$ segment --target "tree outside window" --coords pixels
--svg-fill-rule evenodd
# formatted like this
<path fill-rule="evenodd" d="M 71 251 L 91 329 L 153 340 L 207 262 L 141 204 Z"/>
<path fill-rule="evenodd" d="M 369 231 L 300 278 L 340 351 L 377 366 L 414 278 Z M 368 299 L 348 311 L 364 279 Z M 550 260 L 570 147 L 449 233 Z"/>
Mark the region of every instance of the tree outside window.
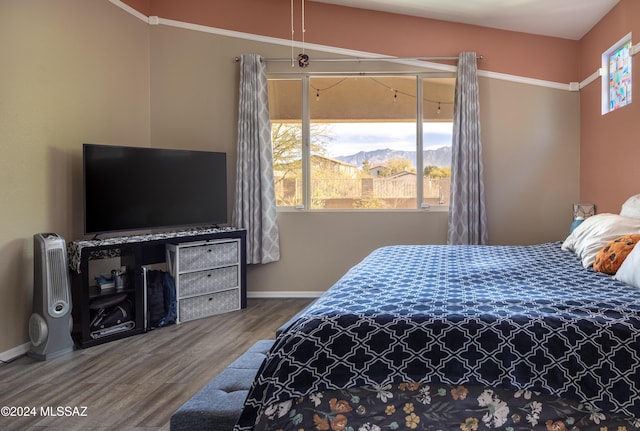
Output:
<path fill-rule="evenodd" d="M 413 209 L 426 205 L 447 207 L 450 175 L 453 93 L 454 78 L 429 78 L 413 76 L 338 77 L 315 77 L 292 79 L 270 79 L 269 85 L 277 204 L 282 207 L 292 207 L 316 209 Z M 422 112 L 422 136 L 418 137 L 418 112 Z M 307 90 L 308 107 L 303 109 L 302 95 Z M 422 88 L 422 98 L 415 97 Z M 308 149 L 304 149 L 303 142 L 308 142 Z M 303 118 L 303 112 L 308 112 L 308 118 Z"/>

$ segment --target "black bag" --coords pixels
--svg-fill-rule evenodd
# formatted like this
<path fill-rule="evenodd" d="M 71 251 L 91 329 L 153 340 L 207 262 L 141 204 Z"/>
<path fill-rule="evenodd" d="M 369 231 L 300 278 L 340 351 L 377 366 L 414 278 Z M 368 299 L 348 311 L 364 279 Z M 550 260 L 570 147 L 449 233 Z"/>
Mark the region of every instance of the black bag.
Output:
<path fill-rule="evenodd" d="M 95 331 L 107 329 L 133 320 L 133 302 L 124 295 L 113 297 L 112 302 L 118 302 L 114 304 L 105 303 L 105 304 L 97 309 L 90 324 L 90 331 Z"/>
<path fill-rule="evenodd" d="M 146 275 L 147 289 L 148 321 L 148 326 L 153 327 L 163 327 L 176 322 L 177 313 L 176 308 L 176 299 L 175 284 L 173 279 L 170 274 L 164 271 L 156 270 L 148 270 Z"/>

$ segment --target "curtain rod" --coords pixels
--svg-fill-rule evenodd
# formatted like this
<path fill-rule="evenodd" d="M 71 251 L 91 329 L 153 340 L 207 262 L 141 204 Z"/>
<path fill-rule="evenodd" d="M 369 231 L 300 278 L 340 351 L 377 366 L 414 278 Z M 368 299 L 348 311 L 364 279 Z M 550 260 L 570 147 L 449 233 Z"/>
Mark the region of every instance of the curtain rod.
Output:
<path fill-rule="evenodd" d="M 309 61 L 318 62 L 351 62 L 374 61 L 399 60 L 428 61 L 457 61 L 459 57 L 447 56 L 442 56 L 440 57 L 412 57 L 408 58 L 396 57 L 376 57 L 354 58 L 318 58 Z M 291 62 L 292 58 L 262 58 L 263 61 L 270 62 Z M 476 56 L 476 60 L 483 60 L 483 55 Z M 241 57 L 235 57 L 235 62 L 239 62 Z"/>

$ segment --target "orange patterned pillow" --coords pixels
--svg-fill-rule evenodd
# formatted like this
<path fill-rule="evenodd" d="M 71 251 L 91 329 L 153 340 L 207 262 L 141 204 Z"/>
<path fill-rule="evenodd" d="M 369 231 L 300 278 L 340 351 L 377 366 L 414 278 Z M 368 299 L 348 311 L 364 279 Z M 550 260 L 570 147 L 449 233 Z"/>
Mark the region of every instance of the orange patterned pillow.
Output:
<path fill-rule="evenodd" d="M 640 241 L 640 234 L 623 235 L 615 239 L 606 244 L 598 253 L 595 259 L 593 266 L 595 271 L 606 273 L 611 275 L 615 274 L 627 256 L 633 249 L 636 244 Z"/>

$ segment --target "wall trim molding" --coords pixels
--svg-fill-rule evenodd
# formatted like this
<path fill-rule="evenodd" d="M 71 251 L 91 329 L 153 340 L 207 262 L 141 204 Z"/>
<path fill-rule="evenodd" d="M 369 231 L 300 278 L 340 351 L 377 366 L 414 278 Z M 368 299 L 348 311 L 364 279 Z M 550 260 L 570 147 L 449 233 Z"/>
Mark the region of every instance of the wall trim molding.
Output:
<path fill-rule="evenodd" d="M 0 361 L 7 362 L 12 361 L 12 360 L 25 354 L 30 350 L 31 344 L 30 342 L 17 346 L 11 349 L 0 353 Z"/>
<path fill-rule="evenodd" d="M 145 15 L 123 2 L 119 0 L 109 0 L 111 3 L 127 12 L 141 20 L 147 23 L 149 23 L 149 18 Z"/>
<path fill-rule="evenodd" d="M 260 299 L 293 298 L 316 298 L 320 296 L 325 292 L 322 291 L 258 291 L 254 292 L 248 292 L 247 295 L 248 298 Z"/>
<path fill-rule="evenodd" d="M 488 78 L 513 82 L 530 85 L 543 87 L 567 91 L 570 91 L 570 84 L 549 81 L 533 78 L 524 77 L 515 75 L 506 74 L 498 72 L 486 71 L 478 69 L 478 76 L 486 77 Z"/>
<path fill-rule="evenodd" d="M 236 38 L 291 47 L 292 41 L 284 39 L 241 32 L 162 18 L 155 16 L 147 17 L 119 0 L 109 0 L 110 2 L 146 22 L 150 25 L 162 25 Z M 303 48 L 341 55 L 364 58 L 374 58 L 385 57 L 384 61 L 427 69 L 450 72 L 456 72 L 456 66 L 416 60 L 390 59 L 385 55 L 316 44 L 305 43 Z M 568 91 L 573 91 L 570 83 L 562 83 L 490 71 L 479 70 L 478 76 L 501 80 Z M 293 45 L 298 48 L 302 48 L 302 43 L 295 41 Z M 235 61 L 232 57 L 229 61 Z"/>
<path fill-rule="evenodd" d="M 603 76 L 603 72 L 602 68 L 600 68 L 593 73 L 588 77 L 579 83 L 580 89 L 581 89 L 587 86 L 598 79 L 602 76 Z"/>
<path fill-rule="evenodd" d="M 269 291 L 267 292 L 258 291 L 254 292 L 248 292 L 246 297 L 254 299 L 294 299 L 317 298 L 323 294 L 323 291 Z M 23 355 L 27 354 L 31 346 L 31 342 L 29 342 L 0 353 L 0 361 L 9 362 Z"/>

